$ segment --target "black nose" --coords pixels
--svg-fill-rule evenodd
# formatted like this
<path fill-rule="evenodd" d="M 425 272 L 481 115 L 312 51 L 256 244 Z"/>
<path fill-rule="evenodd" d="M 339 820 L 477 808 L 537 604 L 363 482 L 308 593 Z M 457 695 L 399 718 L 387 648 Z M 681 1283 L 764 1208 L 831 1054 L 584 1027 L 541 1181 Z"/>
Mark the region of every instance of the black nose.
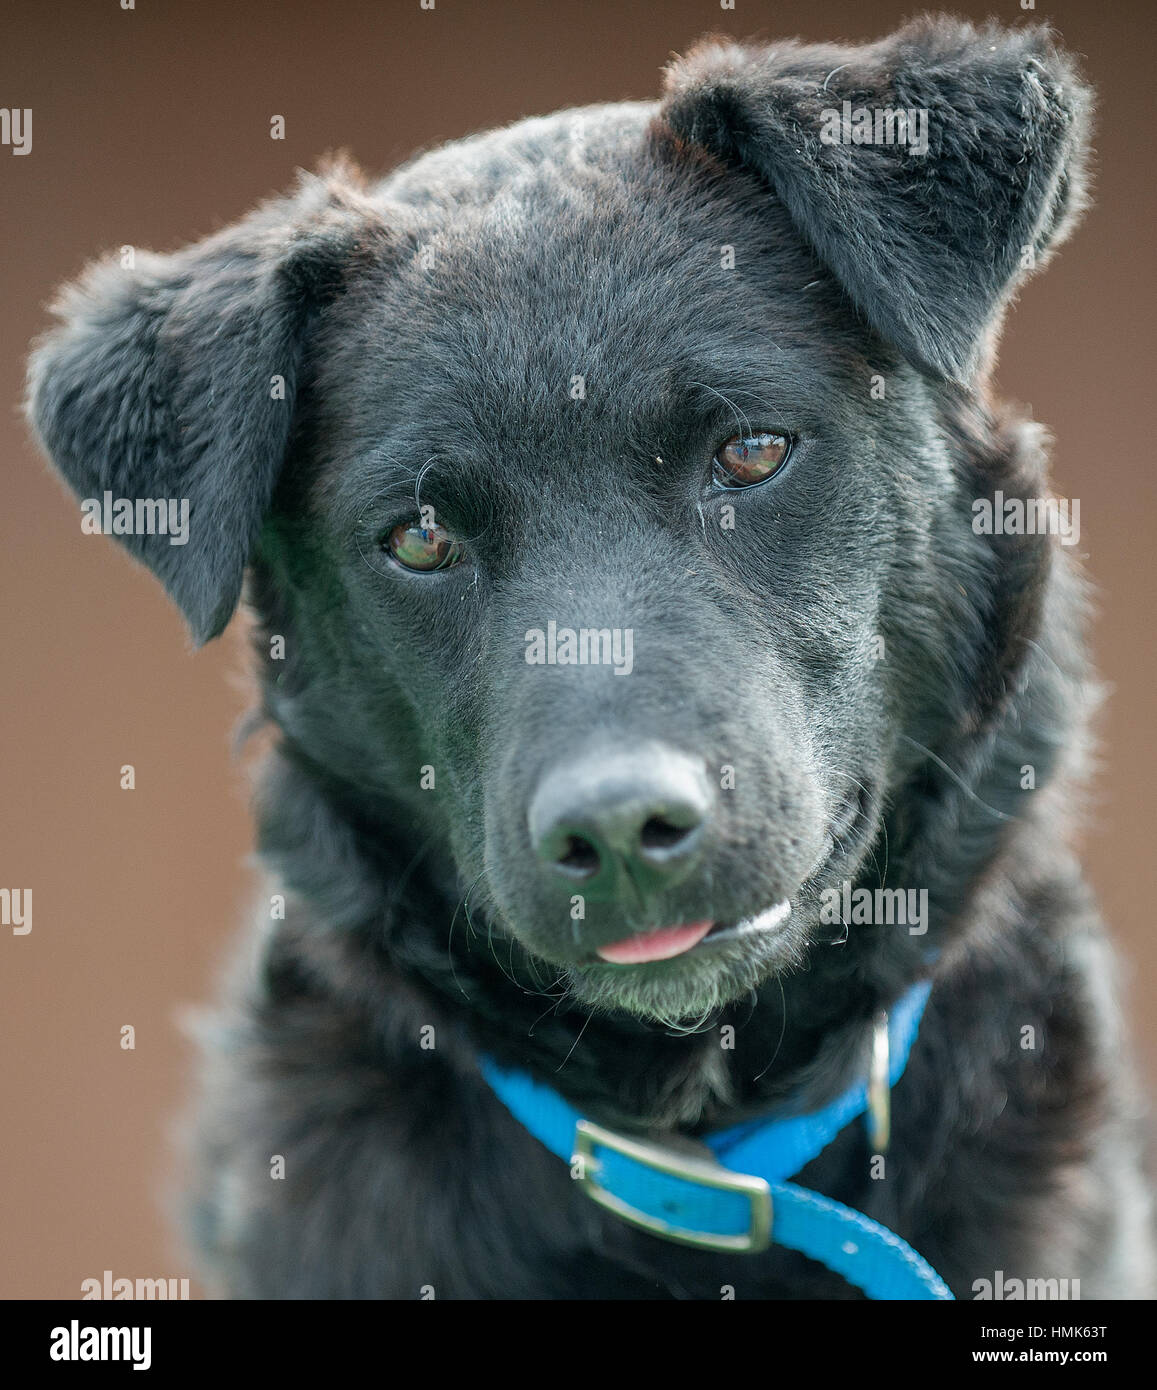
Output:
<path fill-rule="evenodd" d="M 620 752 L 606 749 L 550 771 L 538 786 L 530 805 L 528 817 L 531 842 L 546 871 L 589 899 L 638 905 L 681 880 L 699 859 L 713 796 L 702 762 L 662 745 L 650 744 Z"/>

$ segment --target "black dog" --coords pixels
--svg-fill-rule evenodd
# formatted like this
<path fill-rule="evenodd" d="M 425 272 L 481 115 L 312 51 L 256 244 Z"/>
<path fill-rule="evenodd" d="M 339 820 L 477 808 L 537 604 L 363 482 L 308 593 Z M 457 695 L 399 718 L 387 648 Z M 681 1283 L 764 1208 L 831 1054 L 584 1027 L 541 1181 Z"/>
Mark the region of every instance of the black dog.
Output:
<path fill-rule="evenodd" d="M 1146 1187 L 1104 936 L 1065 840 L 1093 689 L 1079 638 L 1083 590 L 1059 528 L 1048 496 L 1040 431 L 996 406 L 987 386 L 1001 317 L 1018 284 L 1068 232 L 1082 208 L 1089 94 L 1045 33 L 924 20 L 871 47 L 703 45 L 669 71 L 664 100 L 567 111 L 434 150 L 370 187 L 343 165 L 182 253 L 97 264 L 65 297 L 31 367 L 31 419 L 61 473 L 162 579 L 201 643 L 219 634 L 236 609 L 246 569 L 266 716 L 280 733 L 260 794 L 260 848 L 277 881 L 252 965 L 212 1036 L 191 1223 L 209 1282 L 232 1296 L 445 1297 L 856 1297 L 866 1278 L 792 1237 L 793 1199 L 921 1258 L 962 1298 L 1012 1279 L 1038 1281 L 1028 1296 L 1145 1296 L 1153 1289 Z M 644 1179 L 663 1157 L 714 1196 L 736 1196 L 691 1142 L 767 1116 L 822 1112 L 873 1073 L 868 1130 L 856 1114 L 776 1182 L 739 1184 L 752 1216 L 728 1237 L 681 1219 L 604 1209 L 625 1141 L 579 1126 L 575 1164 L 491 1086 L 514 1068 L 618 1136 L 649 1136 Z M 188 542 L 146 523 L 164 499 L 190 502 Z M 927 980 L 932 988 L 902 1080 L 901 1068 Z"/>

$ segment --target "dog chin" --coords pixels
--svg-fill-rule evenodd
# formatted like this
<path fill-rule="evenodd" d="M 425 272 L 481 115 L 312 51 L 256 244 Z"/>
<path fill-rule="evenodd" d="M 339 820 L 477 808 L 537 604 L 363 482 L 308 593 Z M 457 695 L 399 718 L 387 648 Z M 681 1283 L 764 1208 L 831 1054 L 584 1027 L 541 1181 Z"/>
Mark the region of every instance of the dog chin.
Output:
<path fill-rule="evenodd" d="M 683 1031 L 709 1026 L 715 1016 L 762 985 L 767 979 L 799 964 L 800 949 L 784 936 L 755 941 L 739 941 L 709 946 L 683 957 L 641 965 L 621 966 L 596 964 L 572 967 L 566 974 L 570 995 L 585 1008 L 597 1013 L 621 1013 Z"/>

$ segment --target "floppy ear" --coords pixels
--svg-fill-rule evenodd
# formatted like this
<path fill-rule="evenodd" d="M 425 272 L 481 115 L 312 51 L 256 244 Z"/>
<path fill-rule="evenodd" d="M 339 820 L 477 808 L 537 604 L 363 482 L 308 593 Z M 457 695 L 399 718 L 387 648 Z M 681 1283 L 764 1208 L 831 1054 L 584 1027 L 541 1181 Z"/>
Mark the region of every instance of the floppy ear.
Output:
<path fill-rule="evenodd" d="M 198 644 L 220 634 L 237 606 L 246 562 L 263 520 L 290 439 L 297 386 L 310 321 L 340 289 L 350 265 L 366 255 L 383 230 L 355 190 L 337 180 L 303 175 L 297 194 L 270 202 L 234 226 L 172 256 L 137 253 L 135 267 L 126 269 L 114 255 L 92 266 L 53 306 L 61 323 L 40 342 L 30 359 L 28 413 L 41 442 L 65 479 L 81 498 L 188 499 L 188 543 L 172 544 L 170 535 L 121 535 L 124 545 L 155 572 L 182 611 Z"/>
<path fill-rule="evenodd" d="M 964 383 L 975 374 L 995 339 L 1003 309 L 1018 284 L 1068 232 L 1083 207 L 1091 94 L 1041 26 L 1012 30 L 926 16 L 873 45 L 855 47 L 784 45 L 755 48 L 712 41 L 671 66 L 660 116 L 676 135 L 761 174 L 785 206 L 794 223 L 870 324 L 916 364 Z M 856 110 L 866 110 L 875 134 L 876 112 L 917 112 L 906 143 L 852 143 L 865 128 Z M 926 151 L 920 154 L 921 113 L 926 113 Z"/>

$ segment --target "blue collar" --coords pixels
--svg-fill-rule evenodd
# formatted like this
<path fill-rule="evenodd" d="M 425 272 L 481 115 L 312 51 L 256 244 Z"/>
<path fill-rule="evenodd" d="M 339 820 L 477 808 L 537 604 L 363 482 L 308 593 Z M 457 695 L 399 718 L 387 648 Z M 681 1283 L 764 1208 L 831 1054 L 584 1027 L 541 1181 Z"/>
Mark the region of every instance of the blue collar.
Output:
<path fill-rule="evenodd" d="M 877 1025 L 870 1074 L 818 1113 L 754 1121 L 690 1142 L 677 1137 L 664 1143 L 624 1136 L 587 1120 L 557 1093 L 524 1073 L 502 1069 L 486 1057 L 481 1064 L 483 1076 L 513 1116 L 550 1151 L 566 1161 L 590 1198 L 626 1221 L 663 1238 L 718 1251 L 759 1252 L 773 1242 L 817 1260 L 876 1300 L 952 1299 L 952 1293 L 932 1268 L 897 1235 L 855 1210 L 785 1180 L 817 1156 L 855 1117 L 868 1114 L 872 1149 L 880 1153 L 887 1145 L 889 1091 L 903 1074 L 931 986 L 924 981 L 912 987 Z"/>

